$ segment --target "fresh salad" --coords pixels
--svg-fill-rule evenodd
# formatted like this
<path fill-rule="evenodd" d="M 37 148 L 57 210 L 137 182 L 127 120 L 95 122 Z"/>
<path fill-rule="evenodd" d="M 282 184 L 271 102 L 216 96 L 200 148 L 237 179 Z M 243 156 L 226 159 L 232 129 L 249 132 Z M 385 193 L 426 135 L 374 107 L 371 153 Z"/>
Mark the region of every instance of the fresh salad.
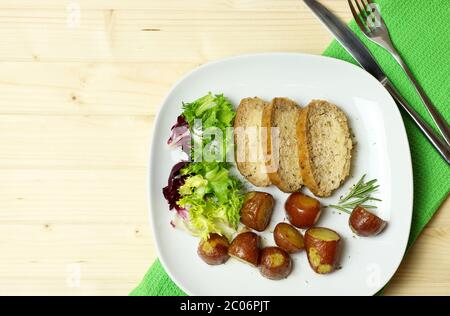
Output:
<path fill-rule="evenodd" d="M 231 165 L 227 160 L 230 138 L 229 128 L 232 126 L 235 115 L 233 107 L 226 97 L 210 93 L 191 103 L 183 103 L 183 111 L 172 128 L 168 144 L 173 147 L 180 147 L 186 154 L 188 158 L 174 165 L 169 177 L 167 186 L 163 188 L 163 194 L 169 205 L 170 210 L 175 210 L 175 219 L 170 223 L 174 226 L 181 225 L 194 235 L 206 240 L 212 232 L 229 237 L 236 231 L 240 218 L 240 211 L 243 201 L 242 183 L 230 173 Z"/>

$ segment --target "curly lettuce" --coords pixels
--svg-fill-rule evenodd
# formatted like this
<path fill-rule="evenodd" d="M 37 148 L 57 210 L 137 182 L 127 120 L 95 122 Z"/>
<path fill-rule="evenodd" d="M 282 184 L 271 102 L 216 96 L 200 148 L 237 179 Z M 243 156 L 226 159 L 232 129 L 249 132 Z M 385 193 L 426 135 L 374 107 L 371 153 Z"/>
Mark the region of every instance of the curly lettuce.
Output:
<path fill-rule="evenodd" d="M 232 123 L 235 116 L 235 112 L 232 105 L 223 94 L 218 95 L 214 95 L 211 93 L 208 94 L 190 103 L 183 103 L 183 112 L 182 114 L 190 126 L 194 126 L 194 122 L 197 118 L 202 120 L 203 128 L 216 127 L 222 129 L 232 126 Z"/>
<path fill-rule="evenodd" d="M 231 165 L 226 162 L 227 153 L 228 128 L 232 126 L 235 116 L 235 112 L 233 107 L 226 97 L 210 93 L 192 102 L 183 104 L 183 112 L 177 120 L 177 124 L 172 129 L 172 135 L 168 143 L 182 144 L 186 138 L 191 142 L 190 151 L 192 162 L 186 162 L 181 168 L 177 168 L 176 172 L 172 172 L 167 187 L 163 190 L 171 208 L 177 209 L 177 214 L 172 224 L 181 222 L 189 232 L 204 239 L 212 233 L 217 233 L 229 237 L 236 231 L 240 218 L 240 211 L 243 201 L 243 195 L 240 181 L 230 174 Z"/>
<path fill-rule="evenodd" d="M 227 154 L 227 128 L 231 127 L 236 113 L 231 103 L 222 94 L 216 95 L 210 93 L 190 103 L 183 103 L 183 111 L 182 115 L 187 122 L 190 128 L 192 136 L 192 149 L 191 156 L 193 161 L 202 161 L 206 160 L 211 161 L 215 160 L 222 161 L 226 161 Z"/>
<path fill-rule="evenodd" d="M 181 198 L 177 203 L 179 206 L 188 210 L 188 217 L 185 221 L 185 225 L 192 234 L 206 239 L 210 233 L 217 233 L 222 235 L 229 236 L 231 232 L 236 230 L 240 219 L 240 211 L 243 201 L 243 195 L 241 191 L 241 182 L 230 174 L 227 163 L 208 162 L 210 163 L 192 163 L 181 169 L 180 173 L 187 176 L 186 180 L 179 190 Z"/>

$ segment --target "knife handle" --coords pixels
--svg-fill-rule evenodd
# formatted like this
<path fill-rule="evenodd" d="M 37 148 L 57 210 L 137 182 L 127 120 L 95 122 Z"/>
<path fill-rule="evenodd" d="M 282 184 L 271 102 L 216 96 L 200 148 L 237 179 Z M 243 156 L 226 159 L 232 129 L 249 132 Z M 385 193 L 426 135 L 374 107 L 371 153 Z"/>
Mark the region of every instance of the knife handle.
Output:
<path fill-rule="evenodd" d="M 391 95 L 396 101 L 410 116 L 430 142 L 446 161 L 450 166 L 450 146 L 440 138 L 437 134 L 420 116 L 407 102 L 400 94 L 390 81 L 386 80 L 384 84 L 385 87 Z"/>

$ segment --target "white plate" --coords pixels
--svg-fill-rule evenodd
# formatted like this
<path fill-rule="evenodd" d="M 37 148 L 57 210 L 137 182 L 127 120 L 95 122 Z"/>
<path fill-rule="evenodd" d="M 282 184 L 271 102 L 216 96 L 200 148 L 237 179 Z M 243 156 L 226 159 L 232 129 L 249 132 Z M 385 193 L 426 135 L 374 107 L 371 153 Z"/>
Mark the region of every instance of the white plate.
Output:
<path fill-rule="evenodd" d="M 394 101 L 378 81 L 361 69 L 349 63 L 320 56 L 284 53 L 271 53 L 233 57 L 204 65 L 191 72 L 175 85 L 164 101 L 155 123 L 149 170 L 149 202 L 151 223 L 159 257 L 165 269 L 177 285 L 191 295 L 373 295 L 387 283 L 399 266 L 406 248 L 412 215 L 413 185 L 410 151 L 402 119 Z M 290 97 L 303 106 L 315 98 L 325 99 L 340 106 L 347 115 L 357 142 L 352 165 L 351 176 L 331 198 L 321 200 L 323 204 L 334 202 L 366 172 L 368 179 L 377 178 L 380 184 L 378 214 L 389 222 L 387 229 L 380 236 L 373 238 L 356 238 L 348 227 L 348 215 L 325 209 L 318 224 L 336 230 L 343 238 L 344 245 L 341 260 L 342 269 L 328 275 L 317 275 L 309 268 L 305 252 L 293 255 L 294 267 L 290 276 L 285 280 L 273 281 L 263 278 L 256 269 L 230 258 L 226 264 L 218 266 L 208 266 L 196 254 L 198 240 L 183 231 L 172 228 L 169 223 L 173 215 L 169 210 L 161 190 L 166 184 L 169 173 L 174 163 L 166 143 L 171 127 L 180 113 L 182 101 L 193 101 L 209 92 L 224 93 L 236 107 L 243 97 L 258 96 L 269 101 L 276 96 Z M 276 224 L 285 218 L 283 206 L 287 195 L 273 187 L 258 189 L 272 194 L 276 200 L 276 205 L 270 226 L 263 235 L 264 245 L 274 245 L 271 232 Z"/>

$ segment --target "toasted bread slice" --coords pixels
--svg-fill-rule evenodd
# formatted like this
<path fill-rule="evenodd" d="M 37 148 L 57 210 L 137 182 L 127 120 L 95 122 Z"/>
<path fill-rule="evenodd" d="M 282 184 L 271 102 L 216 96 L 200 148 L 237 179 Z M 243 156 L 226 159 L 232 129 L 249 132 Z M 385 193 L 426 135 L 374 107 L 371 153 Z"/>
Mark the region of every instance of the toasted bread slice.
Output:
<path fill-rule="evenodd" d="M 256 186 L 261 187 L 269 186 L 271 183 L 266 170 L 264 158 L 265 148 L 263 148 L 267 142 L 263 140 L 263 133 L 261 128 L 262 122 L 262 118 L 264 109 L 269 103 L 261 99 L 255 97 L 253 98 L 246 98 L 241 101 L 236 113 L 234 124 L 235 156 L 236 160 L 236 164 L 239 171 L 249 182 Z"/>
<path fill-rule="evenodd" d="M 300 119 L 297 126 L 297 134 L 300 157 L 301 172 L 304 183 L 314 195 L 323 197 L 330 196 L 333 190 L 337 189 L 348 176 L 350 171 L 352 143 L 346 116 L 336 105 L 320 100 L 313 100 L 308 106 L 301 111 Z"/>
<path fill-rule="evenodd" d="M 263 117 L 263 126 L 269 131 L 271 126 L 275 130 L 267 133 L 266 160 L 266 164 L 271 182 L 284 192 L 296 192 L 301 188 L 303 183 L 300 170 L 298 147 L 296 135 L 296 129 L 298 118 L 299 120 L 301 110 L 297 103 L 287 98 L 274 98 L 269 106 L 265 107 Z M 274 131 L 278 132 L 276 135 Z"/>

